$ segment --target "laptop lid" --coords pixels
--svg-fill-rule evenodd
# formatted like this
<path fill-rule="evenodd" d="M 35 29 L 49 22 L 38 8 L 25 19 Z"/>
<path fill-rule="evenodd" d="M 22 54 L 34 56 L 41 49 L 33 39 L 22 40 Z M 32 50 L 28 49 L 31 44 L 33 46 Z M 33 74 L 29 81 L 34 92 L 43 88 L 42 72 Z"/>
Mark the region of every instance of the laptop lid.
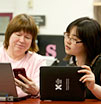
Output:
<path fill-rule="evenodd" d="M 13 76 L 12 72 L 13 74 L 12 70 L 11 65 L 10 63 L 0 63 L 0 96 L 5 96 L 3 95 L 7 96 L 11 96 L 11 95 L 15 97 L 17 97 L 17 93 L 14 80 Z"/>
<path fill-rule="evenodd" d="M 15 83 L 13 75 L 13 70 L 12 72 L 11 64 L 9 63 L 0 63 L 0 101 L 17 101 L 25 99 L 27 95 L 26 96 L 22 96 L 18 97 Z"/>
<path fill-rule="evenodd" d="M 69 66 L 71 67 L 63 66 L 45 66 L 40 68 L 40 99 L 43 100 L 64 100 L 68 101 L 69 100 L 74 101 L 78 100 L 80 101 L 85 100 L 85 88 L 84 84 L 79 81 L 79 80 L 83 74 L 77 73 L 77 70 L 81 69 L 81 67 L 73 67 Z"/>

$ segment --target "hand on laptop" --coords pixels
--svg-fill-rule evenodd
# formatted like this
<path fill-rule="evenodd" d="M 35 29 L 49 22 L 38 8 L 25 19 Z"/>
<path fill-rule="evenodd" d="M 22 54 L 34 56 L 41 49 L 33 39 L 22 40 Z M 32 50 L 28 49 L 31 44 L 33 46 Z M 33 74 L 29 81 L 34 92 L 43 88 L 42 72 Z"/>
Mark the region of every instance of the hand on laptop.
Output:
<path fill-rule="evenodd" d="M 84 65 L 81 67 L 85 69 L 83 69 L 78 71 L 78 73 L 84 73 L 86 74 L 82 77 L 81 77 L 79 81 L 82 81 L 82 83 L 86 83 L 86 86 L 89 87 L 87 88 L 91 90 L 94 89 L 95 81 L 95 77 L 92 71 L 91 72 L 91 68 L 88 66 Z"/>
<path fill-rule="evenodd" d="M 26 77 L 28 78 L 26 78 L 20 74 L 18 75 L 22 80 L 26 83 L 24 83 L 21 81 L 15 78 L 14 77 L 16 85 L 21 88 L 24 92 L 29 93 L 27 94 L 37 95 L 39 91 L 39 89 L 30 78 Z"/>

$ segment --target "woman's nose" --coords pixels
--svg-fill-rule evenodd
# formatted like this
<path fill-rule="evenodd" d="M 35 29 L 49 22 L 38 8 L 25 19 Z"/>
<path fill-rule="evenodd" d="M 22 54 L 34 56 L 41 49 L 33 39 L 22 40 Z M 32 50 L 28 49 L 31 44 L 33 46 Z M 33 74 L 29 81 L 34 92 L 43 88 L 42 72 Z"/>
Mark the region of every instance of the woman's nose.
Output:
<path fill-rule="evenodd" d="M 21 36 L 20 38 L 20 42 L 24 42 L 25 41 L 24 36 Z"/>
<path fill-rule="evenodd" d="M 65 38 L 65 42 L 69 44 L 71 44 L 71 42 L 70 38 L 66 39 Z"/>

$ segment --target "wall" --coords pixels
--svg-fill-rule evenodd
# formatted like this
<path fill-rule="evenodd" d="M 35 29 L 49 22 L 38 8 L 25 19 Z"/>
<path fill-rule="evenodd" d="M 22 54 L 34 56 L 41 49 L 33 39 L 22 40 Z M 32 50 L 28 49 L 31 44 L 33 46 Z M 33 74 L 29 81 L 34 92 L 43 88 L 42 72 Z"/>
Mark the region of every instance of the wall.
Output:
<path fill-rule="evenodd" d="M 65 29 L 70 22 L 77 18 L 82 16 L 86 16 L 93 17 L 93 10 L 92 6 L 93 8 L 92 4 L 93 0 L 40 0 L 36 0 L 35 5 L 36 3 L 35 8 L 33 13 L 37 14 L 37 13 L 41 14 L 45 14 L 47 19 L 46 27 L 41 28 L 40 31 L 41 33 L 50 34 L 64 34 L 62 33 L 66 30 Z M 41 3 L 39 2 L 41 1 Z"/>
<path fill-rule="evenodd" d="M 48 34 L 55 35 L 53 34 L 62 35 L 66 28 L 69 23 L 75 19 L 79 17 L 86 16 L 93 17 L 93 0 L 0 0 L 0 12 L 13 12 L 14 14 L 14 16 L 20 13 L 27 13 L 31 15 L 45 15 L 46 17 L 46 25 L 42 27 L 40 27 L 40 34 Z M 28 2 L 31 1 L 32 1 L 32 7 L 34 8 L 28 8 Z"/>

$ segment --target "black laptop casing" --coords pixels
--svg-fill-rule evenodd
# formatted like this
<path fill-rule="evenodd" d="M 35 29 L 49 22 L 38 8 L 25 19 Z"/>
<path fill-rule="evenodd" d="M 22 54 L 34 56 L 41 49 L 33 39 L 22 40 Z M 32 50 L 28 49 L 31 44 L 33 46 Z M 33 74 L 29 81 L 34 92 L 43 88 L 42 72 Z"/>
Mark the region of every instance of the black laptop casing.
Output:
<path fill-rule="evenodd" d="M 74 101 L 81 101 L 85 100 L 85 85 L 81 82 L 79 80 L 84 74 L 77 73 L 77 70 L 83 69 L 80 67 L 73 67 L 69 66 L 71 67 L 57 66 L 44 66 L 46 67 L 41 67 L 40 70 L 40 99 L 43 100 L 57 100 Z"/>

